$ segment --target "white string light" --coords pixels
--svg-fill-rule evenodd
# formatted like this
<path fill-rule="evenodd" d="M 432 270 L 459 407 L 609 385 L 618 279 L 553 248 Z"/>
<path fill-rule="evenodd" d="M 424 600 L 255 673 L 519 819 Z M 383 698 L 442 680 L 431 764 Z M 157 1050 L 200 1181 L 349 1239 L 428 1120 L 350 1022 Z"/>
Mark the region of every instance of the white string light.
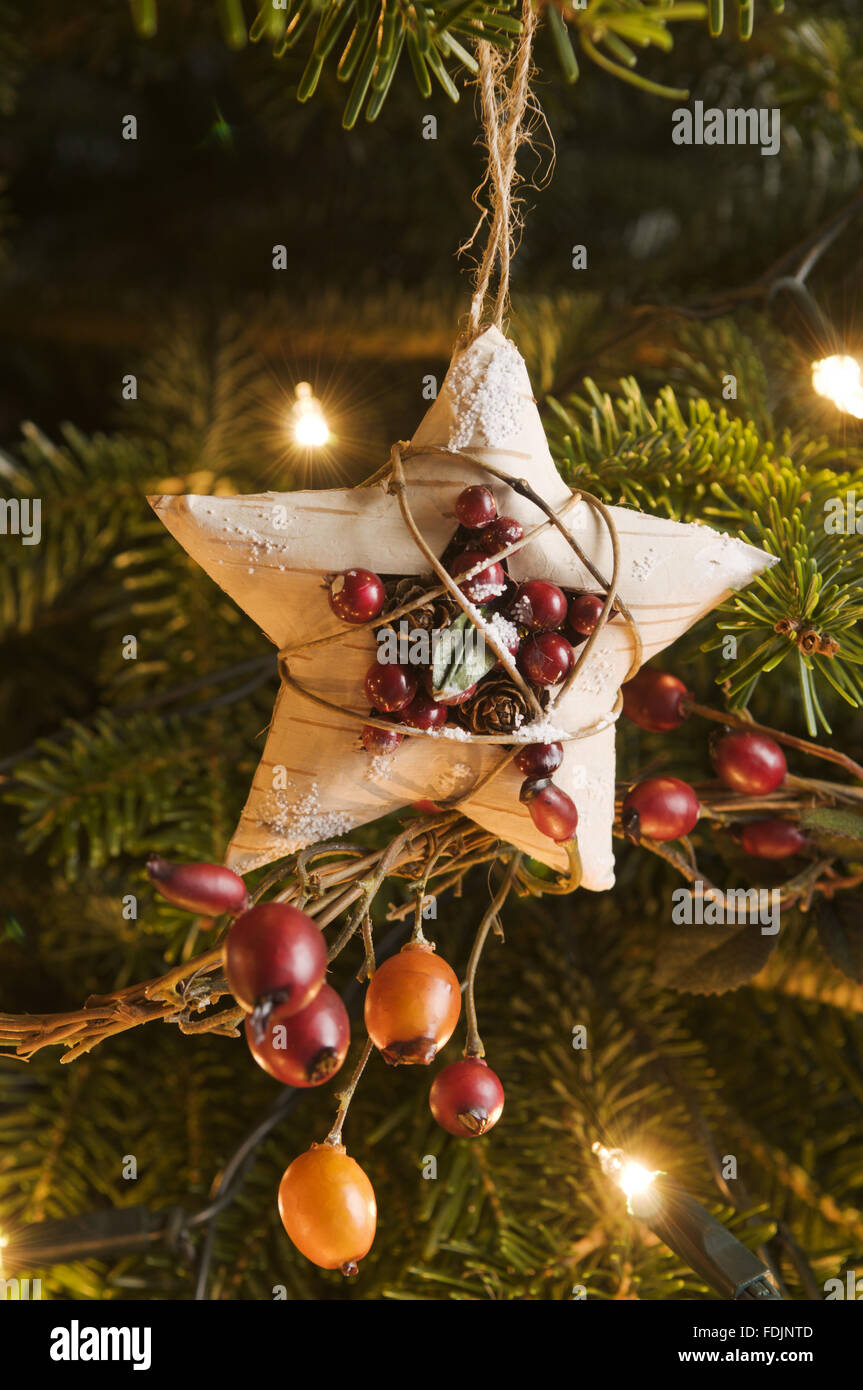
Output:
<path fill-rule="evenodd" d="M 840 412 L 851 415 L 858 419 L 863 419 L 863 383 L 860 364 L 855 357 L 845 354 L 837 354 L 812 362 L 812 384 L 816 393 L 834 404 Z"/>
<path fill-rule="evenodd" d="M 309 382 L 299 382 L 295 389 L 295 399 L 290 412 L 290 422 L 295 442 L 302 448 L 321 448 L 329 441 L 330 431 L 323 413 L 320 401 L 314 395 L 312 387 Z"/>
<path fill-rule="evenodd" d="M 632 1216 L 641 1221 L 704 1280 L 724 1297 L 734 1300 L 774 1300 L 782 1298 L 767 1276 L 769 1272 L 763 1262 L 678 1184 L 661 1171 L 652 1172 L 619 1149 L 609 1149 L 597 1141 L 592 1147 L 604 1174 L 618 1185 L 627 1197 L 627 1209 Z"/>

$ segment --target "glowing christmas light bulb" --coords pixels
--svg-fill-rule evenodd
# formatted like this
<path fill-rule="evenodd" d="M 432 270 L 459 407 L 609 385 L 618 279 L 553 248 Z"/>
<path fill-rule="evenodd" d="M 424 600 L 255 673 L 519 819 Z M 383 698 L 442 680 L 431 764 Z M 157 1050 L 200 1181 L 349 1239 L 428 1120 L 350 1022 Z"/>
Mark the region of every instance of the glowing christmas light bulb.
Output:
<path fill-rule="evenodd" d="M 855 357 L 843 354 L 830 356 L 812 363 L 812 384 L 816 393 L 833 403 L 837 409 L 858 419 L 863 419 L 863 383 L 860 364 Z"/>
<path fill-rule="evenodd" d="M 650 1186 L 656 1175 L 645 1168 L 637 1162 L 627 1162 L 618 1178 L 619 1185 L 627 1197 L 643 1192 Z"/>
<path fill-rule="evenodd" d="M 295 389 L 295 401 L 291 409 L 291 422 L 295 443 L 304 448 L 319 448 L 326 444 L 330 437 L 330 432 L 322 411 L 320 403 L 313 393 L 311 385 L 307 382 L 299 382 Z"/>
<path fill-rule="evenodd" d="M 644 1191 L 650 1186 L 657 1175 L 628 1157 L 622 1149 L 609 1149 L 597 1142 L 592 1147 L 592 1152 L 598 1157 L 603 1173 L 617 1184 L 628 1198 Z"/>

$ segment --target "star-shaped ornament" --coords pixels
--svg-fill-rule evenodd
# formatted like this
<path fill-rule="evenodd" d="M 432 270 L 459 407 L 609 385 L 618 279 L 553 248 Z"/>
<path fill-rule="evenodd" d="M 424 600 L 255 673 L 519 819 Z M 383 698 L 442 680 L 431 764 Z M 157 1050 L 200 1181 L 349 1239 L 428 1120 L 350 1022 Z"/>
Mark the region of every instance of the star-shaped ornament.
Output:
<path fill-rule="evenodd" d="M 413 802 L 458 800 L 459 811 L 482 827 L 555 869 L 567 869 L 567 851 L 539 833 L 518 796 L 523 777 L 511 762 L 489 780 L 505 749 L 450 723 L 435 732 L 406 737 L 395 753 L 372 757 L 360 744 L 358 716 L 369 714 L 363 679 L 378 650 L 373 628 L 344 625 L 329 608 L 325 584 L 332 573 L 358 567 L 384 575 L 416 576 L 430 588 L 439 581 L 409 530 L 391 477 L 358 487 L 230 497 L 154 496 L 150 503 L 176 539 L 282 652 L 289 679 L 280 689 L 261 762 L 225 861 L 241 874 L 319 841 L 339 836 Z M 566 590 L 598 592 L 597 573 L 608 581 L 615 560 L 609 527 L 596 509 L 572 493 L 553 464 L 522 357 L 496 328 L 487 328 L 469 347 L 456 351 L 442 387 L 405 452 L 404 479 L 413 520 L 436 558 L 447 548 L 457 525 L 454 502 L 465 486 L 491 486 L 500 515 L 516 518 L 533 537 L 507 560 L 512 580 L 548 580 Z M 578 841 L 585 887 L 601 892 L 614 883 L 612 840 L 615 785 L 614 723 L 619 706 L 619 687 L 632 669 L 639 631 L 643 663 L 656 655 L 726 597 L 773 563 L 772 556 L 704 525 L 675 523 L 626 508 L 606 509 L 617 533 L 619 614 L 606 622 L 572 684 L 545 716 L 527 716 L 511 742 L 564 742 L 564 759 L 553 780 L 573 799 L 579 812 Z M 559 515 L 594 574 L 535 503 L 479 466 L 482 462 L 528 485 Z"/>

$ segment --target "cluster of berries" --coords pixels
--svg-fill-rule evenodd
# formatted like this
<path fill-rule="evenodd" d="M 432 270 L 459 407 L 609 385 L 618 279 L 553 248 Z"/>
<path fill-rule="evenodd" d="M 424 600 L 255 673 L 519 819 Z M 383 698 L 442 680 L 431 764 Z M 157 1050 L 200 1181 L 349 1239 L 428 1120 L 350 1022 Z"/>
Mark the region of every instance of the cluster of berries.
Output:
<path fill-rule="evenodd" d="M 231 870 L 211 863 L 175 864 L 154 855 L 146 865 L 150 879 L 163 896 L 177 906 L 210 917 L 228 913 L 234 918 L 224 941 L 223 960 L 227 985 L 245 1013 L 245 1033 L 251 1054 L 263 1069 L 284 1084 L 306 1089 L 324 1084 L 342 1067 L 350 1044 L 350 1020 L 341 998 L 326 982 L 327 955 L 323 935 L 311 917 L 291 905 L 271 902 L 250 907 L 245 883 Z M 277 1202 L 285 1230 L 300 1252 L 317 1265 L 352 1275 L 374 1241 L 377 1213 L 373 1184 L 340 1142 L 329 1140 L 312 1146 L 289 1165 L 281 1180 Z M 365 995 L 364 1016 L 369 1038 L 388 1064 L 429 1064 L 452 1035 L 461 1013 L 461 992 L 457 975 L 424 938 L 410 942 L 374 972 Z M 441 1069 L 430 1088 L 429 1102 L 436 1121 L 452 1135 L 470 1138 L 482 1136 L 498 1122 L 505 1102 L 501 1081 L 480 1056 L 470 1056 Z"/>
<path fill-rule="evenodd" d="M 486 563 L 487 559 L 523 539 L 523 528 L 516 519 L 499 515 L 493 492 L 486 486 L 473 486 L 461 491 L 454 508 L 460 527 L 441 557 L 467 600 L 478 606 L 482 619 L 498 614 L 506 621 L 496 629 L 524 679 L 540 694 L 561 683 L 573 667 L 576 647 L 594 631 L 602 613 L 605 597 L 591 592 L 568 593 L 549 581 L 534 579 L 516 585 L 507 574 L 506 561 Z M 454 693 L 435 689 L 432 669 L 375 660 L 365 676 L 365 693 L 374 715 L 419 730 L 434 731 L 446 725 L 451 708 L 471 701 L 487 676 Z M 520 794 L 540 832 L 561 843 L 571 840 L 577 827 L 577 809 L 569 796 L 551 782 L 551 773 L 563 762 L 561 744 L 529 744 L 515 761 L 526 777 Z M 340 619 L 351 624 L 365 624 L 383 615 L 386 588 L 379 575 L 364 569 L 351 569 L 335 576 L 329 587 L 329 604 Z M 364 725 L 361 736 L 365 749 L 375 755 L 394 752 L 405 738 L 399 729 Z"/>
<path fill-rule="evenodd" d="M 762 732 L 725 729 L 710 740 L 710 753 L 718 779 L 728 789 L 753 797 L 769 796 L 781 786 L 787 774 L 786 756 L 778 742 Z M 645 836 L 660 842 L 673 840 L 689 833 L 699 820 L 700 806 L 691 785 L 674 777 L 651 777 L 631 787 L 622 804 L 622 828 L 633 840 Z M 673 674 L 645 667 L 623 687 L 623 713 L 643 730 L 666 733 L 679 727 L 688 716 L 687 701 L 691 696 L 684 684 Z M 741 840 L 745 852 L 757 858 L 779 860 L 797 854 L 809 844 L 807 838 L 793 821 L 770 817 L 749 821 L 742 827 Z"/>

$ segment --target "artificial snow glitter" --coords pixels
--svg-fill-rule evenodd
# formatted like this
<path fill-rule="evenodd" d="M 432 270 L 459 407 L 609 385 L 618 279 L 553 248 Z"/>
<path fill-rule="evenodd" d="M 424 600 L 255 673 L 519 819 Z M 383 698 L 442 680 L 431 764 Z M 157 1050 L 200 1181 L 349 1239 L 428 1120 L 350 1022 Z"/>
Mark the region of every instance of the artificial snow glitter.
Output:
<path fill-rule="evenodd" d="M 543 743 L 566 741 L 572 737 L 568 732 L 553 725 L 550 720 L 547 718 L 522 725 L 513 736 L 513 741 Z"/>
<path fill-rule="evenodd" d="M 495 348 L 490 360 L 485 363 L 476 343 L 461 353 L 452 363 L 444 384 L 453 402 L 455 422 L 449 433 L 448 448 L 459 450 L 478 443 L 490 446 L 501 445 L 520 429 L 526 399 L 531 400 L 523 359 L 511 341 L 504 341 Z"/>
<path fill-rule="evenodd" d="M 372 755 L 369 759 L 369 764 L 364 776 L 364 781 L 373 781 L 388 780 L 392 775 L 395 757 L 395 751 Z"/>
<path fill-rule="evenodd" d="M 270 791 L 262 800 L 258 810 L 258 819 L 261 826 L 277 837 L 281 853 L 289 854 L 309 844 L 345 835 L 353 826 L 352 818 L 345 812 L 321 810 L 319 787 L 313 782 L 302 795 L 296 796 L 292 783 L 287 788 Z"/>
<path fill-rule="evenodd" d="M 511 651 L 513 647 L 518 645 L 519 639 L 518 629 L 513 623 L 509 621 L 501 614 L 495 613 L 489 617 L 487 624 L 498 640 L 506 649 Z"/>
<path fill-rule="evenodd" d="M 657 562 L 658 556 L 654 547 L 649 547 L 642 557 L 633 557 L 631 564 L 631 574 L 633 579 L 642 582 L 648 578 Z"/>
<path fill-rule="evenodd" d="M 607 656 L 591 654 L 585 664 L 580 670 L 575 680 L 575 688 L 582 692 L 600 695 L 611 685 L 615 677 L 614 669 L 611 661 Z"/>

